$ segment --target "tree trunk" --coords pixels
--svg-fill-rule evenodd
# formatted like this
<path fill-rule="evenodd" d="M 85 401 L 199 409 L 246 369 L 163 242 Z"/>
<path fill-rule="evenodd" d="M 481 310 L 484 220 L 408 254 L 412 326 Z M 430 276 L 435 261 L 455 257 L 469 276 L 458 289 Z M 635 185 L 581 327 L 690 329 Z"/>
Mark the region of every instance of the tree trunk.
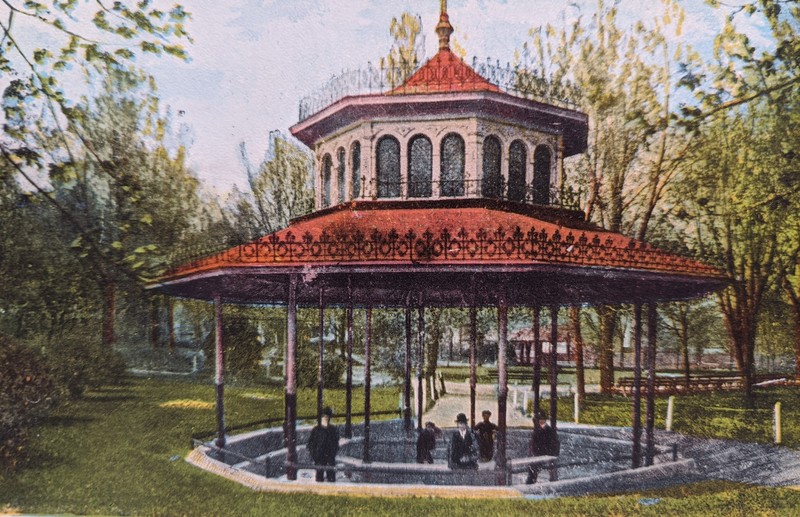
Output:
<path fill-rule="evenodd" d="M 102 332 L 103 344 L 109 346 L 113 345 L 116 341 L 115 331 L 116 293 L 116 286 L 114 281 L 110 280 L 106 280 L 102 286 L 103 290 L 103 309 Z"/>
<path fill-rule="evenodd" d="M 600 321 L 599 350 L 600 388 L 602 393 L 610 393 L 614 386 L 614 351 L 613 344 L 617 320 L 617 315 L 613 307 L 603 305 L 598 308 L 598 313 Z"/>
<path fill-rule="evenodd" d="M 580 403 L 585 399 L 585 383 L 584 360 L 584 346 L 581 329 L 580 320 L 580 306 L 574 306 L 570 308 L 569 315 L 575 338 L 576 370 L 576 388 Z"/>
<path fill-rule="evenodd" d="M 160 319 L 159 315 L 160 301 L 160 296 L 150 296 L 150 329 L 149 338 L 151 348 L 156 348 L 159 346 L 160 328 Z"/>
<path fill-rule="evenodd" d="M 680 338 L 683 355 L 684 367 L 684 375 L 685 385 L 687 392 L 690 388 L 691 382 L 691 377 L 689 355 L 689 334 L 688 305 L 680 307 L 681 329 Z"/>
<path fill-rule="evenodd" d="M 800 380 L 800 306 L 793 305 L 794 319 L 794 333 L 795 369 L 795 373 L 796 379 Z"/>
<path fill-rule="evenodd" d="M 171 352 L 174 352 L 176 347 L 176 340 L 174 324 L 174 299 L 171 297 L 167 297 L 167 315 L 168 337 L 168 346 Z"/>

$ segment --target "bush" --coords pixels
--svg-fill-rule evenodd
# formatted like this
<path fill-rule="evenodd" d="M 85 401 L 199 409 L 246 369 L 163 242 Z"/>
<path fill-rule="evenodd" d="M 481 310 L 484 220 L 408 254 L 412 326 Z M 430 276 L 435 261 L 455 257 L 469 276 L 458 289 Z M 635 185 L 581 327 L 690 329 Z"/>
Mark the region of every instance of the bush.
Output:
<path fill-rule="evenodd" d="M 43 356 L 34 349 L 24 346 L 9 338 L 0 336 L 0 407 L 0 465 L 3 469 L 12 470 L 19 466 L 27 455 L 27 450 L 32 428 L 38 420 L 45 416 L 55 402 L 56 388 L 55 381 Z"/>
<path fill-rule="evenodd" d="M 79 398 L 88 388 L 97 388 L 104 385 L 116 384 L 125 378 L 127 367 L 123 357 L 119 353 L 97 341 L 84 339 L 77 336 L 72 336 L 64 339 L 60 342 L 47 348 L 47 359 L 58 383 L 68 393 L 71 398 Z"/>
<path fill-rule="evenodd" d="M 317 386 L 318 371 L 319 360 L 318 349 L 316 346 L 306 345 L 304 346 L 299 346 L 297 350 L 297 386 L 301 388 L 309 388 Z M 323 365 L 323 383 L 326 388 L 338 387 L 342 385 L 342 378 L 345 372 L 346 364 L 344 360 L 332 350 L 326 350 Z"/>
<path fill-rule="evenodd" d="M 250 379 L 254 378 L 261 372 L 262 346 L 259 340 L 259 334 L 255 325 L 246 317 L 234 315 L 225 315 L 223 322 L 223 328 L 222 333 L 225 352 L 225 368 L 227 372 Z M 215 337 L 213 331 L 204 344 L 204 352 L 207 358 L 211 358 L 212 368 L 215 355 Z"/>

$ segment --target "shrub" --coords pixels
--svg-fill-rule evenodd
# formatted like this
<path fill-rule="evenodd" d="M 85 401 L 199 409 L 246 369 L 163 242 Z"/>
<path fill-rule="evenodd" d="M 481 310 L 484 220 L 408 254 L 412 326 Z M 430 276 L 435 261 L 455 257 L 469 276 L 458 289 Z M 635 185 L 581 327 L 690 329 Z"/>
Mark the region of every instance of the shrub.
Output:
<path fill-rule="evenodd" d="M 27 455 L 27 449 L 32 427 L 40 418 L 44 417 L 55 402 L 56 387 L 54 379 L 43 356 L 36 350 L 18 343 L 10 338 L 0 336 L 0 407 L 0 467 L 9 470 L 17 468 Z"/>
<path fill-rule="evenodd" d="M 255 325 L 247 317 L 225 314 L 222 333 L 225 352 L 225 369 L 229 373 L 251 379 L 257 376 L 261 371 L 262 346 L 259 340 L 259 334 Z M 215 337 L 213 331 L 203 346 L 207 358 L 211 358 L 211 366 L 215 355 Z"/>
<path fill-rule="evenodd" d="M 97 388 L 104 385 L 116 384 L 125 378 L 127 367 L 123 357 L 117 352 L 96 340 L 82 338 L 78 336 L 71 336 L 65 338 L 57 344 L 50 346 L 46 349 L 48 361 L 58 383 L 72 398 L 79 398 L 89 388 Z"/>
<path fill-rule="evenodd" d="M 306 345 L 304 346 L 299 346 L 297 350 L 297 386 L 303 388 L 315 387 L 317 385 L 319 357 L 317 346 Z M 346 364 L 344 360 L 332 350 L 326 350 L 323 365 L 323 383 L 326 388 L 337 387 L 341 386 Z"/>

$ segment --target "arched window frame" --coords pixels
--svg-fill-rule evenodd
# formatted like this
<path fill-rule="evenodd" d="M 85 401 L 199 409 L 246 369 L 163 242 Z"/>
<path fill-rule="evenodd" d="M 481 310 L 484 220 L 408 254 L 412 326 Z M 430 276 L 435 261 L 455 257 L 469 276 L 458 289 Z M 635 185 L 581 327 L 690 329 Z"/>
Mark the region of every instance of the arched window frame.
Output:
<path fill-rule="evenodd" d="M 550 191 L 552 187 L 551 177 L 552 179 L 553 151 L 548 145 L 540 144 L 534 149 L 534 163 L 533 178 L 531 187 L 533 199 L 531 200 L 536 204 L 550 204 Z"/>
<path fill-rule="evenodd" d="M 322 192 L 321 199 L 322 209 L 331 206 L 331 186 L 333 162 L 331 155 L 327 152 L 323 157 L 321 175 L 321 186 Z"/>
<path fill-rule="evenodd" d="M 459 134 L 454 132 L 448 134 L 443 137 L 440 143 L 440 197 L 461 197 L 465 195 L 465 139 Z M 447 156 L 449 152 L 457 153 L 452 156 Z M 455 144 L 455 148 L 447 147 Z"/>
<path fill-rule="evenodd" d="M 432 193 L 432 171 L 433 149 L 431 140 L 425 134 L 416 134 L 408 142 L 408 198 L 420 198 L 431 197 Z"/>
<path fill-rule="evenodd" d="M 509 201 L 524 202 L 526 198 L 526 180 L 527 168 L 528 150 L 526 144 L 521 140 L 517 139 L 510 144 L 508 154 L 509 165 L 508 178 L 508 191 L 507 193 Z"/>
<path fill-rule="evenodd" d="M 351 180 L 351 199 L 357 199 L 361 197 L 361 185 L 362 181 L 361 174 L 361 145 L 359 141 L 356 141 L 351 144 L 350 148 Z"/>
<path fill-rule="evenodd" d="M 401 162 L 400 153 L 401 147 L 398 139 L 391 135 L 385 135 L 378 140 L 376 147 L 376 163 L 377 198 L 396 198 L 401 196 Z M 385 146 L 393 145 L 395 151 L 394 156 L 383 153 L 388 153 L 392 151 Z M 391 158 L 390 162 L 384 161 Z M 387 170 L 390 166 L 392 170 Z"/>
<path fill-rule="evenodd" d="M 344 147 L 339 147 L 337 151 L 337 199 L 338 203 L 342 203 L 345 201 L 346 185 L 345 186 L 346 178 L 346 152 Z"/>
<path fill-rule="evenodd" d="M 484 139 L 482 149 L 481 190 L 482 197 L 496 198 L 500 198 L 503 193 L 502 160 L 502 142 L 496 135 L 489 135 Z"/>

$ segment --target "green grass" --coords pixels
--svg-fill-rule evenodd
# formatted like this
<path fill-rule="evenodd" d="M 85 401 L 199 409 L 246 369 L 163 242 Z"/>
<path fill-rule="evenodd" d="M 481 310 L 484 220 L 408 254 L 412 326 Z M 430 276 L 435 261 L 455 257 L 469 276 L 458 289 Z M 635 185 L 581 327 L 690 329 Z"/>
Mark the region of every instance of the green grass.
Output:
<path fill-rule="evenodd" d="M 616 496 L 598 496 L 539 501 L 402 498 L 356 498 L 329 496 L 270 494 L 257 493 L 185 463 L 182 459 L 188 452 L 190 434 L 214 429 L 214 409 L 162 407 L 165 402 L 185 400 L 213 403 L 214 393 L 212 385 L 158 380 L 136 380 L 127 385 L 90 392 L 85 399 L 59 407 L 37 432 L 29 465 L 18 473 L 0 478 L 0 512 L 11 507 L 25 513 L 53 514 L 134 515 L 424 515 L 640 515 L 798 515 L 800 492 L 788 489 L 757 488 L 721 482 L 700 483 L 666 490 Z M 231 425 L 264 418 L 280 417 L 283 411 L 282 390 L 269 388 L 230 388 L 226 389 L 227 421 Z M 397 403 L 397 388 L 380 388 L 373 391 L 374 410 L 393 409 Z M 316 404 L 314 389 L 299 392 L 299 414 L 312 413 Z M 326 402 L 343 409 L 343 391 L 332 390 Z M 659 502 L 651 507 L 640 504 L 640 498 L 659 498 Z"/>
<path fill-rule="evenodd" d="M 781 401 L 782 444 L 794 448 L 800 448 L 800 389 L 793 387 L 782 387 L 755 391 L 752 408 L 746 408 L 744 396 L 739 392 L 708 393 L 676 396 L 675 400 L 672 430 L 699 437 L 733 439 L 750 442 L 773 443 L 773 409 L 775 402 Z M 581 423 L 623 426 L 631 426 L 632 404 L 630 397 L 587 394 L 586 402 L 581 411 Z M 664 429 L 668 402 L 666 398 L 657 398 L 655 406 L 655 426 Z M 571 409 L 573 401 L 562 397 L 559 401 Z M 643 399 L 642 416 L 644 421 L 645 403 Z"/>

